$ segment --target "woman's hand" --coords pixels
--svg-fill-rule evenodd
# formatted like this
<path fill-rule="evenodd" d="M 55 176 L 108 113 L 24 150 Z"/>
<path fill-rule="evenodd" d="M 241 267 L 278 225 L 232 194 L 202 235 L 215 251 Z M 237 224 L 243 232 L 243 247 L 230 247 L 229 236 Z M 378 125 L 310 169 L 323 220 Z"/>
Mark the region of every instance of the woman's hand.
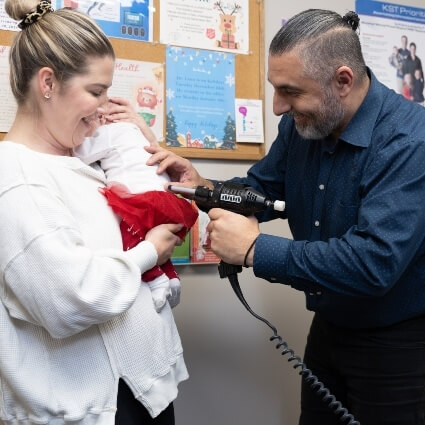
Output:
<path fill-rule="evenodd" d="M 146 235 L 145 240 L 149 241 L 155 246 L 158 256 L 157 264 L 160 265 L 164 264 L 171 256 L 175 246 L 177 245 L 181 245 L 183 241 L 174 233 L 181 231 L 183 224 L 162 224 L 152 228 L 152 229 L 148 231 Z"/>
<path fill-rule="evenodd" d="M 154 133 L 146 123 L 144 119 L 136 112 L 128 100 L 121 98 L 115 97 L 109 99 L 107 108 L 107 112 L 105 115 L 105 119 L 109 122 L 130 122 L 136 124 L 140 129 L 144 135 L 151 145 L 159 146 L 158 142 Z"/>
<path fill-rule="evenodd" d="M 147 165 L 158 165 L 157 171 L 158 175 L 166 171 L 170 178 L 170 183 L 167 183 L 167 187 L 170 184 L 178 186 L 193 188 L 200 185 L 209 187 L 210 189 L 214 188 L 212 182 L 201 177 L 190 161 L 166 149 L 156 146 L 145 146 L 145 150 L 152 154 L 152 155 L 147 162 Z"/>

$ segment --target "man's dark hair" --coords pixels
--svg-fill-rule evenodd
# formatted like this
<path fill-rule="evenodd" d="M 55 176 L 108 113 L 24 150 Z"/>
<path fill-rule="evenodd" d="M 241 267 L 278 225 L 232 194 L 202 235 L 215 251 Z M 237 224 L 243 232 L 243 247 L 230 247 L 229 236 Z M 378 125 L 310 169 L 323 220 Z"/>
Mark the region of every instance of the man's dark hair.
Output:
<path fill-rule="evenodd" d="M 362 80 L 366 74 L 366 68 L 357 31 L 360 19 L 355 12 L 349 12 L 343 17 L 333 11 L 318 9 L 309 9 L 294 16 L 280 29 L 271 42 L 269 52 L 270 56 L 279 56 L 294 50 L 300 57 L 303 64 L 303 71 L 306 76 L 315 80 L 324 85 L 330 81 L 339 67 L 344 65 L 350 67 L 358 81 Z"/>

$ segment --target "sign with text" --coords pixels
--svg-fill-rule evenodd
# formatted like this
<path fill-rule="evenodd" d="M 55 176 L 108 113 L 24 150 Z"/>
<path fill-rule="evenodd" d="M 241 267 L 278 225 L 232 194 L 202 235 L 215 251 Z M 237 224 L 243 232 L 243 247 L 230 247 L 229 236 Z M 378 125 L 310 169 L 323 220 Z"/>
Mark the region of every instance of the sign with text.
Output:
<path fill-rule="evenodd" d="M 235 90 L 235 58 L 233 54 L 168 46 L 166 53 L 166 145 L 176 147 L 185 147 L 207 149 L 236 149 L 236 137 L 234 112 Z"/>

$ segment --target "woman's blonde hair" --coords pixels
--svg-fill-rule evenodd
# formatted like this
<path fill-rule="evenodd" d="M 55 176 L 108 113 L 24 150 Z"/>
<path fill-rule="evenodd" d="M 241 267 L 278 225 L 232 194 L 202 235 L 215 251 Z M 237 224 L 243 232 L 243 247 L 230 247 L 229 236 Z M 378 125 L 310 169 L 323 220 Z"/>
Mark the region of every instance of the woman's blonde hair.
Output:
<path fill-rule="evenodd" d="M 37 18 L 33 23 L 27 24 L 15 38 L 11 47 L 9 56 L 10 68 L 10 82 L 12 91 L 19 105 L 23 104 L 27 98 L 31 80 L 38 70 L 44 67 L 49 67 L 54 71 L 56 79 L 62 84 L 75 75 L 86 73 L 88 60 L 97 57 L 109 56 L 115 58 L 113 48 L 110 42 L 99 26 L 87 15 L 71 8 L 64 8 L 45 13 Z M 5 10 L 11 18 L 21 22 L 37 9 L 41 2 L 37 0 L 5 0 Z"/>

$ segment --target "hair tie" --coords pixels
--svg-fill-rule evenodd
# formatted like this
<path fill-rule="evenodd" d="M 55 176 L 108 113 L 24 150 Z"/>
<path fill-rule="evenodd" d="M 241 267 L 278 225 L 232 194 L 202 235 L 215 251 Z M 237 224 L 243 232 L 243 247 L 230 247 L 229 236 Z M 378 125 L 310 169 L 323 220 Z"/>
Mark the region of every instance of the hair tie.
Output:
<path fill-rule="evenodd" d="M 25 17 L 18 25 L 19 29 L 24 29 L 31 25 L 32 24 L 40 20 L 45 14 L 49 12 L 53 12 L 54 10 L 51 5 L 51 2 L 47 0 L 41 0 L 39 4 L 36 6 L 36 10 L 32 12 L 27 13 Z"/>
<path fill-rule="evenodd" d="M 352 11 L 346 13 L 342 18 L 344 22 L 350 26 L 353 31 L 357 31 L 357 30 L 359 26 L 360 19 L 357 13 Z"/>

